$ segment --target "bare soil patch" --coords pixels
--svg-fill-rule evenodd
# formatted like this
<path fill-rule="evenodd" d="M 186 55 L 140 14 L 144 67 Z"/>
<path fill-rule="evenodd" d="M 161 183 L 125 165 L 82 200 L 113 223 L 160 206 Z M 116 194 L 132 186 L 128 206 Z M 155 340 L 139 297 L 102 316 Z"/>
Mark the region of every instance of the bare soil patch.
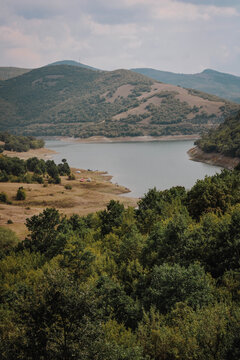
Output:
<path fill-rule="evenodd" d="M 112 103 L 119 97 L 123 97 L 125 98 L 129 96 L 127 95 L 130 95 L 132 90 L 134 89 L 134 86 L 130 84 L 126 84 L 119 87 L 115 92 L 112 97 L 108 98 L 107 99 L 108 102 Z"/>

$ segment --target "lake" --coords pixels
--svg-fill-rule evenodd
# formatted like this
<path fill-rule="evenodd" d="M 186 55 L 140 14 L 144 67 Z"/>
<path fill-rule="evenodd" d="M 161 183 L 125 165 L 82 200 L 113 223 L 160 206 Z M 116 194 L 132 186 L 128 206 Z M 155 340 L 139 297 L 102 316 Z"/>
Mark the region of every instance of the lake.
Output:
<path fill-rule="evenodd" d="M 151 188 L 155 187 L 160 190 L 164 190 L 173 186 L 180 185 L 184 186 L 188 189 L 191 188 L 197 179 L 202 179 L 207 175 L 213 175 L 222 168 L 198 162 L 191 161 L 188 156 L 187 152 L 194 144 L 193 140 L 179 141 L 139 142 L 109 143 L 82 143 L 74 141 L 60 140 L 53 139 L 45 141 L 45 147 L 57 151 L 53 158 L 58 164 L 64 158 L 66 158 L 70 166 L 78 168 L 106 171 L 113 176 L 112 182 L 125 186 L 132 191 L 127 196 L 137 197 L 141 197 Z"/>

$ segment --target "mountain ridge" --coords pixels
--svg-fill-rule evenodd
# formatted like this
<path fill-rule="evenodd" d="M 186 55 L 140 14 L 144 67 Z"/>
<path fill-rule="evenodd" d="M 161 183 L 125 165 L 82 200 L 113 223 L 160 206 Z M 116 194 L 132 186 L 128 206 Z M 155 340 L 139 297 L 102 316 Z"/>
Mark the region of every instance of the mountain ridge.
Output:
<path fill-rule="evenodd" d="M 149 77 L 156 80 L 175 85 L 178 85 L 182 87 L 194 89 L 212 94 L 235 102 L 240 103 L 240 77 L 230 74 L 221 72 L 211 69 L 204 69 L 201 73 L 191 74 L 184 74 L 165 71 L 158 70 L 150 68 L 136 68 L 131 70 Z"/>
<path fill-rule="evenodd" d="M 45 66 L 65 65 L 74 66 L 75 66 L 89 69 L 95 71 L 102 71 L 99 69 L 85 64 L 72 60 L 61 60 L 59 61 L 58 61 L 51 63 Z"/>
<path fill-rule="evenodd" d="M 0 115 L 0 130 L 6 130 L 27 135 L 61 135 L 81 137 L 100 136 L 114 137 L 125 136 L 141 136 L 146 135 L 157 136 L 198 134 L 221 123 L 226 116 L 231 114 L 239 109 L 238 105 L 199 91 L 184 89 L 179 87 L 158 82 L 129 70 L 95 71 L 86 68 L 67 65 L 54 65 L 36 69 L 17 77 L 3 81 L 0 85 L 0 105 L 3 110 Z"/>

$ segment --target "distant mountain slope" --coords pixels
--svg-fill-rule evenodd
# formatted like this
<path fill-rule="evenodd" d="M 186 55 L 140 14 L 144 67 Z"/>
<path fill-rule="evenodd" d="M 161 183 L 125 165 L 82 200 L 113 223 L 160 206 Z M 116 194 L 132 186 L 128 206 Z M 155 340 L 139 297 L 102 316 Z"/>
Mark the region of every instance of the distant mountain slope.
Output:
<path fill-rule="evenodd" d="M 67 65 L 80 67 L 85 68 L 96 71 L 101 69 L 98 69 L 81 63 L 76 61 L 70 60 L 62 60 L 64 61 L 60 61 L 54 62 L 50 64 L 48 64 L 48 66 L 57 65 Z"/>
<path fill-rule="evenodd" d="M 19 76 L 30 71 L 31 71 L 31 69 L 27 69 L 14 67 L 0 67 L 0 80 L 6 80 L 14 77 Z"/>
<path fill-rule="evenodd" d="M 104 71 L 94 71 L 80 67 L 64 65 L 55 65 L 36 69 L 15 78 L 0 82 L 0 130 L 8 130 L 12 132 L 35 135 L 61 135 L 87 137 L 94 135 L 99 135 L 112 137 L 123 136 L 193 134 L 200 133 L 219 124 L 226 117 L 239 109 L 238 105 L 198 91 L 183 89 L 176 86 L 159 83 L 144 76 L 128 70 Z"/>
<path fill-rule="evenodd" d="M 237 114 L 226 119 L 217 129 L 213 130 L 205 135 L 200 139 L 196 143 L 200 149 L 206 152 L 217 152 L 227 156 L 236 157 L 240 157 L 240 110 Z"/>
<path fill-rule="evenodd" d="M 136 69 L 131 70 L 159 81 L 175 85 L 179 85 L 186 88 L 191 88 L 219 96 L 220 97 L 236 102 L 240 103 L 240 77 L 229 74 L 223 73 L 209 69 L 204 70 L 202 73 L 194 74 L 180 74 L 151 69 L 149 68 L 140 68 Z"/>

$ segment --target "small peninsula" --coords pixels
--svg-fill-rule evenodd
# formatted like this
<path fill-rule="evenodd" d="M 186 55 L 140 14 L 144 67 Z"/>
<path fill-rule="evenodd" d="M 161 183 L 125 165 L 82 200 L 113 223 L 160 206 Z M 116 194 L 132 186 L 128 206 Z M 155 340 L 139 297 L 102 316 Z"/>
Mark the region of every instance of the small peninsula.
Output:
<path fill-rule="evenodd" d="M 189 150 L 188 153 L 192 160 L 205 162 L 214 165 L 218 165 L 228 169 L 232 169 L 237 166 L 240 162 L 240 111 L 236 115 L 229 117 L 215 130 L 213 130 L 204 135 L 194 143 L 197 145 L 195 148 Z"/>

